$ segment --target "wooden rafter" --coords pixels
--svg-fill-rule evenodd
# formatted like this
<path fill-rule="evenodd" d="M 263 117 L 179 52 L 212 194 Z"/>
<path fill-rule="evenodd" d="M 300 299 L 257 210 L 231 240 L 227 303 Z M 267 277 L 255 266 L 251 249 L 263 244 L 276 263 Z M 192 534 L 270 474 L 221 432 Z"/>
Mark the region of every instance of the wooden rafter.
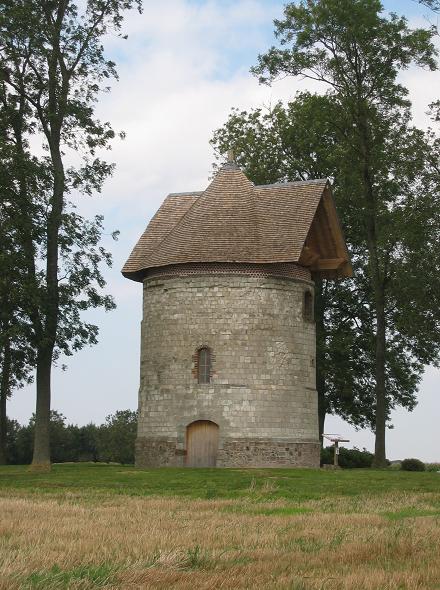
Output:
<path fill-rule="evenodd" d="M 323 276 L 334 278 L 338 276 L 352 276 L 352 271 L 347 250 L 331 194 L 330 189 L 326 188 L 317 209 L 303 248 L 299 262 L 303 265 L 308 267 L 314 272 Z"/>
<path fill-rule="evenodd" d="M 336 270 L 338 269 L 347 262 L 346 258 L 335 258 L 323 259 L 321 258 L 315 262 L 312 266 L 312 270 L 316 271 L 319 270 Z"/>

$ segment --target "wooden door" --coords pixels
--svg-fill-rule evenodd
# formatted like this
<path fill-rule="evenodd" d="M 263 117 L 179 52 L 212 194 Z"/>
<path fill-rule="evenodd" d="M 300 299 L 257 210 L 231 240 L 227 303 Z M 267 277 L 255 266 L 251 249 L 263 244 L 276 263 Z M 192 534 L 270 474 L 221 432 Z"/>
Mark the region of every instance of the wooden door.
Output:
<path fill-rule="evenodd" d="M 218 446 L 219 429 L 218 425 L 210 421 L 201 420 L 192 423 L 187 428 L 187 435 L 186 439 L 187 445 L 187 452 L 186 465 L 190 467 L 215 467 L 216 463 Z"/>

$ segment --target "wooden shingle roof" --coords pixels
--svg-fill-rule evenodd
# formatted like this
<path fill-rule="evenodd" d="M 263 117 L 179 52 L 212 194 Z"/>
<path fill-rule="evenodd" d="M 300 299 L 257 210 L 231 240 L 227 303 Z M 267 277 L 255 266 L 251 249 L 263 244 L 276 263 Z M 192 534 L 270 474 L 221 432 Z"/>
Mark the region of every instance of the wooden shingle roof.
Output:
<path fill-rule="evenodd" d="M 255 186 L 233 162 L 224 165 L 204 192 L 171 194 L 165 200 L 149 224 L 133 250 L 122 270 L 123 275 L 134 280 L 141 281 L 145 272 L 151 268 L 185 263 L 210 262 L 273 263 L 292 262 L 301 264 L 322 275 L 334 277 L 351 275 L 351 266 L 337 216 L 328 180 L 318 180 Z"/>

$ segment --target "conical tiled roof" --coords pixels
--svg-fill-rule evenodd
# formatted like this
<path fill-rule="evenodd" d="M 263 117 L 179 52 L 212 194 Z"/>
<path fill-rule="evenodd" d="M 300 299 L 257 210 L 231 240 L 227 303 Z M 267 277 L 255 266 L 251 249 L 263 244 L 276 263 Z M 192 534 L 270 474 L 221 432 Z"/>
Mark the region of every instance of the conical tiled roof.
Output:
<path fill-rule="evenodd" d="M 300 263 L 306 240 L 315 219 L 321 201 L 326 197 L 327 208 L 334 209 L 328 181 L 322 180 L 255 186 L 234 163 L 229 162 L 221 168 L 207 189 L 200 193 L 185 193 L 169 195 L 149 224 L 123 268 L 124 277 L 141 280 L 144 272 L 151 268 L 178 264 L 215 262 L 268 263 L 293 262 Z M 341 238 L 344 260 L 348 263 L 348 256 L 339 226 L 333 223 L 334 249 L 328 239 L 322 250 L 333 250 L 328 252 L 319 252 L 319 257 L 343 260 L 336 255 L 341 256 Z M 319 243 L 314 250 L 320 250 Z"/>
<path fill-rule="evenodd" d="M 210 262 L 225 261 L 240 261 L 244 258 L 252 258 L 258 250 L 258 217 L 256 199 L 253 185 L 237 166 L 229 164 L 220 170 L 204 193 L 200 195 L 172 230 L 165 237 L 149 258 L 149 264 L 153 266 L 198 261 Z"/>

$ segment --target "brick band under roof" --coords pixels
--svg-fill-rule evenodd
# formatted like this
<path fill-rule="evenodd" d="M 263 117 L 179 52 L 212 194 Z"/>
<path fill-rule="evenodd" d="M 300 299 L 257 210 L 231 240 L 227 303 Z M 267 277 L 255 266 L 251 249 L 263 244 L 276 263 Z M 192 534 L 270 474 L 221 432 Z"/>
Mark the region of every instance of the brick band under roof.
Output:
<path fill-rule="evenodd" d="M 311 274 L 308 269 L 296 264 L 292 263 L 258 264 L 236 263 L 188 263 L 155 268 L 151 268 L 144 272 L 143 277 L 148 279 L 153 278 L 183 276 L 210 275 L 243 275 L 263 278 L 268 277 L 276 277 L 311 281 Z"/>
<path fill-rule="evenodd" d="M 133 250 L 122 271 L 125 277 L 141 282 L 149 269 L 192 263 L 238 263 L 255 264 L 298 263 L 319 204 L 328 186 L 328 180 L 318 180 L 282 183 L 256 187 L 235 164 L 228 163 L 219 170 L 214 179 L 204 192 L 180 193 L 169 195 L 154 216 Z"/>

